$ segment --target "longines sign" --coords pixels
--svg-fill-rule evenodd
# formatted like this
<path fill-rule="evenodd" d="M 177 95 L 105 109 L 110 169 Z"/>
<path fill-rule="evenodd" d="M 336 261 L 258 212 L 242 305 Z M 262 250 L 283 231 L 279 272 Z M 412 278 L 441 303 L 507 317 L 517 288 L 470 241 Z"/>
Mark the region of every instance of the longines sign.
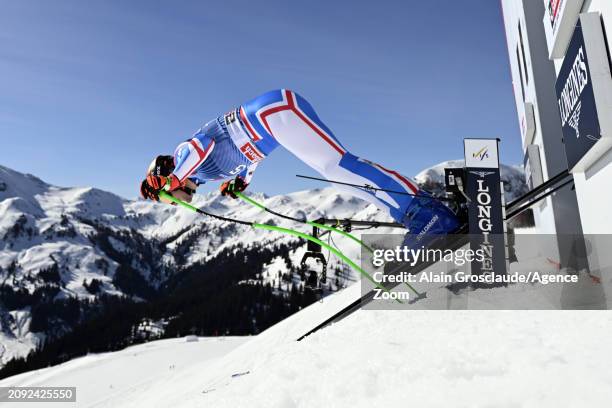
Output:
<path fill-rule="evenodd" d="M 580 21 L 577 25 L 570 43 L 556 83 L 556 89 L 568 164 L 571 170 L 599 139 L 601 133 L 598 118 L 592 82 L 590 78 L 589 67 L 581 24 Z"/>
<path fill-rule="evenodd" d="M 471 199 L 468 208 L 468 231 L 470 235 L 470 249 L 482 251 L 485 255 L 481 260 L 472 262 L 472 275 L 506 275 L 504 228 L 498 150 L 498 139 L 464 139 L 464 146 L 466 173 L 466 193 Z"/>
<path fill-rule="evenodd" d="M 612 90 L 612 81 L 599 13 L 587 13 L 580 16 L 569 45 L 556 81 L 556 91 L 569 170 L 583 171 L 596 160 L 609 148 L 610 132 L 604 140 L 606 126 L 609 126 L 610 106 L 607 102 L 608 95 L 603 90 Z"/>

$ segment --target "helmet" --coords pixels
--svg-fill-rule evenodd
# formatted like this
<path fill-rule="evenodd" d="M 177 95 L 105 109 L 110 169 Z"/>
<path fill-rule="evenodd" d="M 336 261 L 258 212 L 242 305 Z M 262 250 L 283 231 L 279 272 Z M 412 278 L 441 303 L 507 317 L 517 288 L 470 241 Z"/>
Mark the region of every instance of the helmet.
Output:
<path fill-rule="evenodd" d="M 152 161 L 147 170 L 146 175 L 147 176 L 151 175 L 156 176 L 169 176 L 175 168 L 173 156 L 165 155 L 159 155 Z"/>

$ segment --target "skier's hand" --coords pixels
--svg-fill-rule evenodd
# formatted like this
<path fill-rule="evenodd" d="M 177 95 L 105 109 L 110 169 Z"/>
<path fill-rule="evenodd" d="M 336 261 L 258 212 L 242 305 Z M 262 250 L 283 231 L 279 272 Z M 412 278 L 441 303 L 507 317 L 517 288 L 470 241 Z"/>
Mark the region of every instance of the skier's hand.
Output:
<path fill-rule="evenodd" d="M 145 199 L 149 199 L 155 201 L 159 201 L 159 194 L 162 189 L 166 189 L 168 191 L 172 191 L 183 187 L 179 180 L 173 174 L 168 177 L 161 176 L 157 176 L 149 175 L 146 179 L 142 181 L 140 188 L 141 196 Z"/>
<path fill-rule="evenodd" d="M 163 176 L 159 176 L 149 175 L 146 180 L 151 187 L 158 192 L 164 189 L 167 191 L 172 191 L 182 187 L 183 185 L 176 176 L 172 174 L 167 177 Z"/>
<path fill-rule="evenodd" d="M 150 184 L 149 184 L 147 179 L 144 179 L 141 184 L 140 188 L 140 192 L 143 199 L 147 200 L 148 199 L 154 201 L 159 201 L 159 190 L 154 189 Z"/>
<path fill-rule="evenodd" d="M 242 192 L 248 187 L 248 183 L 246 183 L 242 177 L 238 176 L 233 180 L 224 182 L 220 187 L 221 194 L 224 196 L 229 196 L 235 199 L 237 197 L 233 192 Z"/>

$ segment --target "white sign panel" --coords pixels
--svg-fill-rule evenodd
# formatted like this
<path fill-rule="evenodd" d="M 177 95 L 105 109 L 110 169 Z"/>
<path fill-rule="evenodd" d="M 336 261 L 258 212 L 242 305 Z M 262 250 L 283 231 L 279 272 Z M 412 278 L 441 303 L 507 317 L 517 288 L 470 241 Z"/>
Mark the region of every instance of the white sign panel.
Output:
<path fill-rule="evenodd" d="M 465 168 L 499 168 L 498 147 L 498 139 L 464 139 Z"/>

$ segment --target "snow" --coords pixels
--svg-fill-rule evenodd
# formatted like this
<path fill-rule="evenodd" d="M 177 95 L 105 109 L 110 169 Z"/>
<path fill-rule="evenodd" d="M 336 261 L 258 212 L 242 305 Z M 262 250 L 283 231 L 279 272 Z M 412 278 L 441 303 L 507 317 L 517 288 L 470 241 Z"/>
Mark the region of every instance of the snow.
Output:
<path fill-rule="evenodd" d="M 607 340 L 612 334 L 612 315 L 605 311 L 420 310 L 431 308 L 450 293 L 442 288 L 432 289 L 427 298 L 414 304 L 410 310 L 360 310 L 340 321 L 318 331 L 299 342 L 295 340 L 361 297 L 361 285 L 355 284 L 311 305 L 256 336 L 237 339 L 202 339 L 192 343 L 185 339 L 163 340 L 129 348 L 119 352 L 87 356 L 58 366 L 20 375 L 0 381 L 0 386 L 21 385 L 68 385 L 77 387 L 79 407 L 226 407 L 273 408 L 325 406 L 378 407 L 417 405 L 431 407 L 512 407 L 607 406 L 612 397 L 612 378 Z M 476 291 L 452 296 L 458 304 L 470 302 L 470 308 L 480 309 L 532 297 L 536 290 L 516 285 L 510 287 Z M 541 268 L 542 248 L 516 248 L 527 260 L 519 266 L 525 268 Z M 547 290 L 556 296 L 540 295 L 542 308 L 552 298 L 556 300 L 562 287 L 552 285 Z M 281 258 L 275 258 L 267 267 L 282 269 Z M 185 349 L 187 344 L 205 344 L 203 348 Z"/>
<path fill-rule="evenodd" d="M 281 275 L 289 270 L 286 268 L 285 260 L 279 256 L 274 258 L 271 262 L 263 267 L 263 282 L 264 284 L 269 282 L 272 286 L 272 287 L 276 287 L 278 284 L 278 278 L 279 272 Z"/>
<path fill-rule="evenodd" d="M 246 341 L 249 338 L 229 337 L 201 338 L 196 341 L 187 341 L 183 338 L 161 340 L 130 347 L 120 351 L 111 353 L 93 354 L 73 360 L 56 367 L 26 373 L 1 381 L 1 386 L 77 386 L 77 406 L 104 406 L 109 399 L 123 399 L 124 403 L 131 402 L 137 406 L 145 406 L 139 404 L 139 394 L 172 393 L 171 383 L 186 383 L 196 380 L 203 370 L 214 361 Z M 30 404 L 21 403 L 25 408 Z M 53 406 L 62 406 L 58 402 Z M 75 406 L 71 403 L 67 406 Z"/>
<path fill-rule="evenodd" d="M 27 331 L 24 332 L 20 330 L 18 337 L 0 331 L 0 363 L 3 364 L 15 358 L 26 355 L 40 344 L 44 336 L 39 333 L 34 333 Z M 12 312 L 11 314 L 20 313 L 18 312 Z M 27 314 L 29 321 L 29 311 Z M 25 328 L 29 327 L 29 323 Z"/>
<path fill-rule="evenodd" d="M 286 407 L 331 406 L 372 407 L 405 406 L 410 403 L 426 406 L 517 407 L 602 406 L 612 399 L 612 373 L 608 368 L 608 359 L 600 358 L 608 352 L 604 341 L 584 344 L 584 338 L 605 339 L 611 334 L 612 317 L 605 313 L 511 312 L 482 311 L 444 312 L 360 311 L 341 322 L 311 336 L 302 342 L 290 342 L 265 355 L 250 374 L 233 381 L 225 388 L 212 393 L 204 401 L 207 406 L 226 407 Z"/>
<path fill-rule="evenodd" d="M 39 345 L 44 338 L 44 335 L 37 333 L 33 333 L 29 331 L 31 320 L 29 308 L 11 311 L 3 320 L 10 327 L 3 327 L 0 331 L 0 365 L 12 359 L 26 354 L 31 350 Z"/>
<path fill-rule="evenodd" d="M 505 184 L 505 200 L 507 204 L 527 192 L 524 173 L 522 167 L 500 164 L 500 169 L 501 179 Z M 437 164 L 422 171 L 414 177 L 419 184 L 427 185 L 430 189 L 433 183 L 436 187 L 432 190 L 439 192 L 443 191 L 444 181 L 444 168 L 459 168 L 464 166 L 464 160 L 449 160 Z"/>
<path fill-rule="evenodd" d="M 379 311 L 361 310 L 299 342 L 293 340 L 359 295 L 359 284 L 353 286 L 303 310 L 255 337 L 219 339 L 201 338 L 199 342 L 187 342 L 183 339 L 164 340 L 132 347 L 119 352 L 88 356 L 54 367 L 1 380 L 0 386 L 19 385 L 76 386 L 80 407 L 261 407 L 272 408 L 326 406 L 378 407 L 405 406 L 410 403 L 430 407 L 512 407 L 605 406 L 612 398 L 612 372 L 609 368 L 607 339 L 612 335 L 612 316 L 606 312 L 564 311 Z"/>
<path fill-rule="evenodd" d="M 0 385 L 77 385 L 79 406 L 90 407 L 260 407 L 273 408 L 325 406 L 378 407 L 417 405 L 432 407 L 516 407 L 607 406 L 612 397 L 612 378 L 607 340 L 612 334 L 612 316 L 607 311 L 419 310 L 430 308 L 450 293 L 440 288 L 431 290 L 426 299 L 415 303 L 412 310 L 360 310 L 340 321 L 318 331 L 299 342 L 295 340 L 360 297 L 361 285 L 355 284 L 311 305 L 256 336 L 237 339 L 226 347 L 216 343 L 229 340 L 203 339 L 196 343 L 188 343 L 187 339 L 162 340 L 112 353 L 85 357 L 54 367 L 1 380 Z M 476 291 L 452 296 L 459 305 L 469 299 L 471 309 L 480 309 L 528 298 L 536 291 L 517 286 Z M 518 246 L 517 250 L 528 259 L 520 267 L 539 268 L 543 249 Z M 207 344 L 208 348 L 194 349 L 187 362 L 185 344 Z M 282 268 L 277 257 L 268 266 Z M 547 291 L 558 292 L 563 287 L 551 286 Z M 550 296 L 541 294 L 543 308 Z"/>

